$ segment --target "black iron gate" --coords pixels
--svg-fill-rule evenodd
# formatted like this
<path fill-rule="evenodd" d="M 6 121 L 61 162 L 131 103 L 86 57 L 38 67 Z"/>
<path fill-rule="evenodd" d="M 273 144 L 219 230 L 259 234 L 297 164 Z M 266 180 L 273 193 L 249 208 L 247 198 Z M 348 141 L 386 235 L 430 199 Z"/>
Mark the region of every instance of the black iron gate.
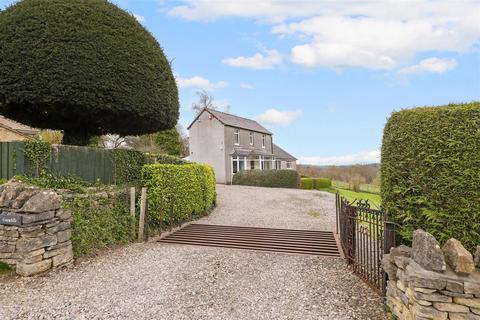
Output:
<path fill-rule="evenodd" d="M 351 204 L 337 193 L 336 199 L 337 217 L 337 233 L 339 236 L 342 249 L 348 264 L 352 269 L 354 273 L 360 277 L 379 293 L 385 293 L 386 283 L 386 277 L 382 267 L 381 262 L 384 253 L 388 253 L 391 247 L 395 245 L 395 224 L 388 222 L 385 212 L 381 210 L 371 209 L 368 201 L 364 200 L 356 200 Z"/>

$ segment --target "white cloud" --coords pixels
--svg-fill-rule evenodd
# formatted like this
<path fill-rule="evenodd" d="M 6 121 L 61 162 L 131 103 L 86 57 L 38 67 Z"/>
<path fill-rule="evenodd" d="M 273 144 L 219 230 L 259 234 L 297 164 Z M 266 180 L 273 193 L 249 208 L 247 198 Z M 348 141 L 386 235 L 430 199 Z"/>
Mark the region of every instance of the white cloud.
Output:
<path fill-rule="evenodd" d="M 133 14 L 133 15 L 136 19 L 137 21 L 141 23 L 145 22 L 145 17 L 141 15 L 137 14 Z"/>
<path fill-rule="evenodd" d="M 264 50 L 264 53 L 257 53 L 253 56 L 249 57 L 240 56 L 235 58 L 227 58 L 222 60 L 222 63 L 235 67 L 242 67 L 254 69 L 271 69 L 274 65 L 281 64 L 283 59 L 280 53 L 276 50 Z"/>
<path fill-rule="evenodd" d="M 431 57 L 433 58 L 428 58 L 421 61 L 417 64 L 400 69 L 399 72 L 401 74 L 415 74 L 428 72 L 435 73 L 444 73 L 454 68 L 457 64 L 456 60 L 447 58 L 441 59 L 442 58 Z"/>
<path fill-rule="evenodd" d="M 276 109 L 272 108 L 265 111 L 265 112 L 260 115 L 254 118 L 258 122 L 268 125 L 272 125 L 287 126 L 290 124 L 300 116 L 301 116 L 302 112 L 301 110 L 293 111 L 280 111 Z"/>
<path fill-rule="evenodd" d="M 191 78 L 182 78 L 178 76 L 176 76 L 176 80 L 179 87 L 182 88 L 191 88 L 205 90 L 212 90 L 218 88 L 223 88 L 229 85 L 226 81 L 220 81 L 216 83 L 213 83 L 209 80 L 205 78 L 199 76 L 195 76 Z"/>
<path fill-rule="evenodd" d="M 240 86 L 240 88 L 245 89 L 254 89 L 254 86 L 251 84 L 245 83 L 241 83 Z"/>
<path fill-rule="evenodd" d="M 460 1 L 444 0 L 431 1 L 427 0 L 392 1 L 304 1 L 300 3 L 293 1 L 260 0 L 256 1 L 235 1 L 185 0 L 183 5 L 173 8 L 169 14 L 191 20 L 211 20 L 227 17 L 249 18 L 271 24 L 273 33 L 283 37 L 292 37 L 299 42 L 293 45 L 290 52 L 292 62 L 309 68 L 320 67 L 340 68 L 347 67 L 355 67 L 384 70 L 397 70 L 406 65 L 413 64 L 418 54 L 428 52 L 464 53 L 472 49 L 480 40 L 480 0 L 464 0 Z M 237 63 L 249 61 L 244 56 Z"/>
<path fill-rule="evenodd" d="M 337 156 L 327 157 L 301 157 L 298 162 L 302 164 L 321 165 L 344 165 L 361 164 L 380 163 L 380 151 L 365 151 L 353 154 Z"/>

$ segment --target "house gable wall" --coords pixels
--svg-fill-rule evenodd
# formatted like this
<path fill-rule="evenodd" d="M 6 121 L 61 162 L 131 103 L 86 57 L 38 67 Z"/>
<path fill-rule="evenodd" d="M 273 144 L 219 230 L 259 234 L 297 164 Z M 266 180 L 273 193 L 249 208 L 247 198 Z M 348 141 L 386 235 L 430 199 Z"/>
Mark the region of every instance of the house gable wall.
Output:
<path fill-rule="evenodd" d="M 219 183 L 226 183 L 226 170 L 225 165 L 226 161 L 225 156 L 224 125 L 214 117 L 209 117 L 210 113 L 204 111 L 191 126 L 189 130 L 190 160 L 194 162 L 210 164 L 215 170 L 216 181 Z"/>

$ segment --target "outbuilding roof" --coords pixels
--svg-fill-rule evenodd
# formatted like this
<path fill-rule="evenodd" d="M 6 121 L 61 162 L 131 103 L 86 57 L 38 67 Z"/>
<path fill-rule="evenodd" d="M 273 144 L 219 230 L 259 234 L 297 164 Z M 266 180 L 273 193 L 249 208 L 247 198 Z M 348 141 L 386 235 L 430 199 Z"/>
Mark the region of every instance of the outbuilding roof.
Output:
<path fill-rule="evenodd" d="M 26 136 L 33 136 L 39 133 L 39 130 L 28 126 L 13 120 L 0 115 L 0 127 L 3 127 L 10 130 Z"/>
<path fill-rule="evenodd" d="M 275 157 L 279 159 L 292 160 L 297 160 L 297 158 L 296 158 L 277 145 L 275 144 L 273 144 L 273 152 Z"/>
<path fill-rule="evenodd" d="M 272 133 L 257 122 L 257 121 L 241 117 L 223 112 L 216 110 L 204 108 L 197 116 L 193 121 L 187 128 L 188 130 L 203 112 L 209 112 L 213 116 L 219 120 L 223 125 L 239 128 L 248 130 L 267 134 L 272 135 Z"/>

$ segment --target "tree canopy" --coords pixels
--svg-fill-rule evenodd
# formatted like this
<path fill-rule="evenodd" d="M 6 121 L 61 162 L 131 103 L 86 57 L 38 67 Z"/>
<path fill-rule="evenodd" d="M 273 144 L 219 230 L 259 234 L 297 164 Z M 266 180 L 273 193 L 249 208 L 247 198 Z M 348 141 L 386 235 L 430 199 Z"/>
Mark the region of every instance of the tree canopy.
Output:
<path fill-rule="evenodd" d="M 23 0 L 0 12 L 0 114 L 35 127 L 64 130 L 64 143 L 87 144 L 90 136 L 111 133 L 126 135 L 136 135 L 156 132 L 174 127 L 177 122 L 179 114 L 178 90 L 170 65 L 159 44 L 151 34 L 131 15 L 105 0 Z"/>

